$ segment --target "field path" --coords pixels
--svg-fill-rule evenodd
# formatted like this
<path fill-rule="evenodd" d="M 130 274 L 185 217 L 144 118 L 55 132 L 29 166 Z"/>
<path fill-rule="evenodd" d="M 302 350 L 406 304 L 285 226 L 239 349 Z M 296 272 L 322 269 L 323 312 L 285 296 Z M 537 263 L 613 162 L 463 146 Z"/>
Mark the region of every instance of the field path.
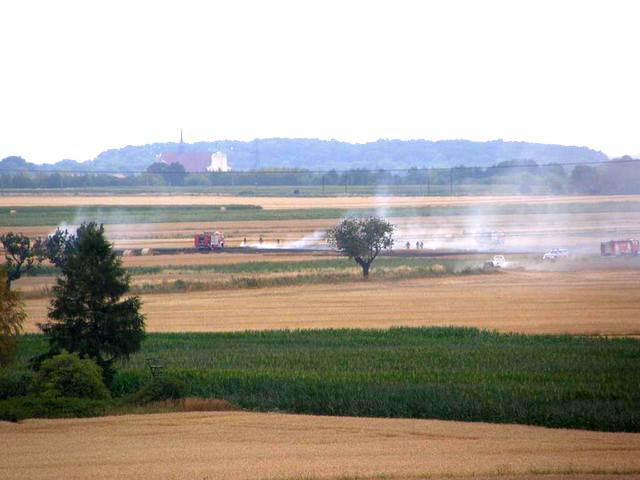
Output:
<path fill-rule="evenodd" d="M 403 419 L 385 419 L 328 417 L 238 412 L 196 412 L 57 420 L 29 420 L 19 424 L 0 423 L 0 477 L 5 480 L 22 479 L 110 479 L 119 478 L 152 479 L 245 479 L 342 478 L 347 475 L 400 479 L 426 475 L 478 475 L 513 474 L 509 478 L 537 478 L 535 472 L 545 472 L 544 479 L 560 478 L 547 474 L 557 472 L 618 472 L 616 479 L 631 478 L 640 472 L 640 434 L 590 432 L 524 426 Z"/>
<path fill-rule="evenodd" d="M 610 201 L 620 202 L 625 201 L 640 201 L 640 195 L 566 196 L 393 196 L 291 197 L 247 197 L 215 195 L 182 195 L 168 194 L 166 195 L 46 195 L 24 195 L 0 196 L 0 207 L 51 206 L 94 206 L 185 205 L 259 205 L 266 209 L 348 208 L 364 208 L 381 206 L 390 207 L 403 207 L 451 205 L 479 205 L 491 203 L 508 204 L 547 204 L 570 203 L 598 203 Z"/>
<path fill-rule="evenodd" d="M 147 317 L 147 330 L 157 332 L 179 332 L 226 331 L 314 328 L 385 328 L 393 326 L 435 326 L 452 325 L 483 328 L 505 332 L 571 334 L 640 335 L 640 269 L 604 270 L 561 272 L 510 271 L 491 275 L 468 275 L 396 281 L 376 281 L 250 289 L 223 290 L 186 293 L 143 295 L 143 310 Z M 37 332 L 36 322 L 45 321 L 48 302 L 45 298 L 26 301 L 28 318 L 26 331 Z"/>

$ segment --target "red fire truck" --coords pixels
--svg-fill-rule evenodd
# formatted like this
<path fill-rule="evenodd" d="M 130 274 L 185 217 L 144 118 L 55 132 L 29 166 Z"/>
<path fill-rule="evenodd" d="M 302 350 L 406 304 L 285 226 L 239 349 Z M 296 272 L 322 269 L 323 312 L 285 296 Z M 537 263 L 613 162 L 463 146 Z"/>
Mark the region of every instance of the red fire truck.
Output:
<path fill-rule="evenodd" d="M 629 239 L 625 240 L 613 240 L 601 243 L 601 256 L 613 256 L 636 255 L 640 255 L 640 241 L 636 239 Z"/>
<path fill-rule="evenodd" d="M 200 234 L 196 234 L 194 237 L 194 246 L 199 250 L 215 250 L 224 248 L 224 236 L 222 232 L 216 231 L 214 232 L 204 232 Z"/>

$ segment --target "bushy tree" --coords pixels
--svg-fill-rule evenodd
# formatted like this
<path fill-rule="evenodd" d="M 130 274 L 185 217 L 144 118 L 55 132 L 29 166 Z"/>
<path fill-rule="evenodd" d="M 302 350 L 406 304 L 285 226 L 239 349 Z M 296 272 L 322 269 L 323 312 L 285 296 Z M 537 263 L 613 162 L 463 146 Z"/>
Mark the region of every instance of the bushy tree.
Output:
<path fill-rule="evenodd" d="M 18 233 L 10 232 L 0 236 L 0 241 L 5 251 L 6 278 L 5 283 L 9 289 L 12 282 L 19 279 L 21 276 L 43 261 L 46 257 L 42 242 L 37 241 L 32 243 L 28 236 Z"/>
<path fill-rule="evenodd" d="M 158 174 L 162 177 L 167 185 L 176 186 L 183 185 L 187 173 L 184 167 L 180 163 L 174 162 L 168 165 L 162 162 L 156 162 L 149 166 L 146 171 L 147 173 Z"/>
<path fill-rule="evenodd" d="M 6 281 L 7 273 L 4 267 L 0 266 L 0 365 L 6 365 L 12 360 L 17 337 L 22 330 L 22 325 L 26 317 L 20 300 L 17 293 L 11 291 Z"/>
<path fill-rule="evenodd" d="M 385 219 L 376 217 L 358 218 L 349 217 L 343 220 L 327 233 L 327 241 L 332 247 L 336 248 L 344 255 L 354 260 L 362 269 L 363 277 L 368 278 L 370 266 L 381 251 L 392 247 L 394 226 Z"/>
<path fill-rule="evenodd" d="M 63 249 L 65 253 L 60 263 L 61 275 L 54 286 L 48 321 L 39 325 L 43 332 L 49 337 L 51 354 L 65 350 L 93 358 L 103 370 L 105 381 L 109 384 L 114 372 L 112 363 L 119 358 L 128 356 L 139 349 L 144 335 L 144 317 L 140 312 L 141 303 L 138 297 L 121 298 L 130 290 L 130 279 L 104 234 L 104 226 L 91 222 L 81 225 L 74 236 L 70 236 Z"/>
<path fill-rule="evenodd" d="M 35 380 L 37 391 L 43 396 L 86 398 L 101 400 L 109 398 L 110 394 L 103 381 L 101 368 L 90 358 L 81 359 L 77 353 L 69 353 L 64 351 L 59 354 L 43 362 Z"/>

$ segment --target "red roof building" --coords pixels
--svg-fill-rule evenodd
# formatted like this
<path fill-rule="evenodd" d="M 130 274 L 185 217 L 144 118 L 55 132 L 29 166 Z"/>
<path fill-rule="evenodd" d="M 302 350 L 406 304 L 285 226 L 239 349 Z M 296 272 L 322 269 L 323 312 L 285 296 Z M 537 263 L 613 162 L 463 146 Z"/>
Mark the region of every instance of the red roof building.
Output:
<path fill-rule="evenodd" d="M 182 165 L 186 172 L 193 173 L 219 171 L 225 172 L 229 170 L 226 157 L 223 153 L 219 152 L 212 154 L 209 152 L 185 152 L 183 138 L 181 129 L 180 142 L 176 152 L 163 152 L 156 157 L 158 161 L 169 165 L 173 163 L 178 163 Z"/>
<path fill-rule="evenodd" d="M 158 156 L 158 160 L 167 164 L 178 163 L 182 165 L 186 171 L 191 173 L 198 172 L 206 172 L 211 163 L 211 154 L 204 152 L 163 152 Z"/>

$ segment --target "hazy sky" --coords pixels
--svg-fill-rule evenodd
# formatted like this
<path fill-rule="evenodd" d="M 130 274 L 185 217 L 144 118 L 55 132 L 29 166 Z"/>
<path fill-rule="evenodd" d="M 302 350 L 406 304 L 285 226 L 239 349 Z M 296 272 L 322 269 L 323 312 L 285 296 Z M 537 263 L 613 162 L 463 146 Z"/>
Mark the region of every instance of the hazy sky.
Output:
<path fill-rule="evenodd" d="M 53 162 L 65 158 L 88 160 L 107 148 L 177 140 L 182 126 L 186 141 L 279 137 L 308 137 L 363 142 L 380 138 L 423 139 L 519 140 L 589 146 L 611 155 L 640 154 L 640 74 L 638 22 L 640 11 L 639 1 L 393 1 L 177 1 L 19 1 L 0 3 L 0 158 L 18 154 L 33 162 Z"/>

